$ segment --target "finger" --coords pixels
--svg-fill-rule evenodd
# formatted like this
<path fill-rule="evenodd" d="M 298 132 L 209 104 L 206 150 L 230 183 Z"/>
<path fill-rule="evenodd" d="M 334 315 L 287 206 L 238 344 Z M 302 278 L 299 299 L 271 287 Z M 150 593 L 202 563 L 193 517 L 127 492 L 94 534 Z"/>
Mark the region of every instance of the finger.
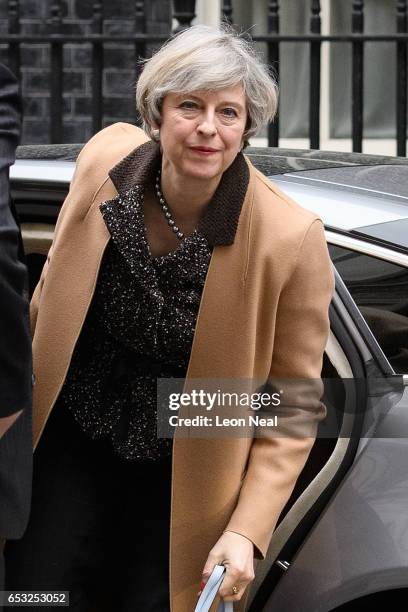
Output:
<path fill-rule="evenodd" d="M 230 602 L 238 601 L 241 599 L 252 580 L 247 580 L 237 579 L 230 583 L 225 584 L 224 580 L 219 591 L 220 596 L 226 601 L 232 601 Z"/>
<path fill-rule="evenodd" d="M 226 600 L 237 601 L 241 598 L 247 586 L 251 583 L 254 578 L 253 573 L 241 571 L 231 568 L 229 568 L 219 590 L 220 595 Z"/>
<path fill-rule="evenodd" d="M 232 585 L 237 587 L 237 591 L 236 593 L 231 589 L 229 593 L 229 594 L 222 595 L 221 591 L 220 593 L 219 593 L 223 600 L 227 602 L 227 601 L 236 602 L 234 601 L 239 601 L 242 597 L 245 591 L 246 587 L 246 585 L 244 586 Z"/>
<path fill-rule="evenodd" d="M 217 559 L 216 559 L 211 555 L 209 555 L 205 564 L 202 574 L 202 583 L 200 586 L 200 590 L 205 587 L 203 587 L 212 573 L 216 564 L 217 564 Z"/>

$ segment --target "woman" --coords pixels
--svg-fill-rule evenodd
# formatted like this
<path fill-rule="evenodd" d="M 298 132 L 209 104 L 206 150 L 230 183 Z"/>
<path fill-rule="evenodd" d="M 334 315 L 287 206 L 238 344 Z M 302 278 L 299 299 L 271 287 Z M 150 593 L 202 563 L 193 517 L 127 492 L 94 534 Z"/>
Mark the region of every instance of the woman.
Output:
<path fill-rule="evenodd" d="M 107 609 L 185 612 L 193 611 L 201 578 L 206 581 L 216 563 L 225 563 L 227 572 L 219 594 L 244 611 L 247 588 L 254 576 L 254 558 L 263 558 L 278 518 L 308 457 L 319 420 L 325 416 L 319 384 L 287 408 L 290 422 L 308 424 L 302 436 L 196 438 L 177 434 L 173 441 L 156 437 L 156 378 L 186 377 L 186 389 L 198 379 L 251 379 L 266 382 L 269 378 L 319 379 L 328 329 L 328 308 L 334 283 L 321 221 L 285 197 L 251 165 L 241 152 L 247 140 L 275 114 L 276 86 L 246 40 L 230 30 L 196 26 L 171 39 L 145 66 L 137 86 L 137 105 L 149 138 L 138 128 L 125 124 L 112 125 L 93 137 L 80 154 L 71 188 L 58 220 L 53 246 L 32 302 L 33 344 L 36 381 L 34 400 L 35 473 L 31 522 L 23 542 L 8 545 L 8 588 L 70 590 L 72 610 L 86 610 L 95 592 L 103 592 Z"/>

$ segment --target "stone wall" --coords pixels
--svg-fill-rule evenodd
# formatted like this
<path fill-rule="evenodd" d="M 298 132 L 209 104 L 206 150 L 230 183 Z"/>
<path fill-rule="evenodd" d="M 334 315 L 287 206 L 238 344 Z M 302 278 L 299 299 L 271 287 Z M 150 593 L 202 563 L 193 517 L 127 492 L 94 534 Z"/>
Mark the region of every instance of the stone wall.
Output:
<path fill-rule="evenodd" d="M 91 44 L 71 43 L 64 45 L 63 66 L 63 143 L 84 143 L 92 134 L 91 55 Z M 50 53 L 48 44 L 22 44 L 21 49 L 21 79 L 24 113 L 22 144 L 49 143 L 50 103 Z M 134 46 L 129 44 L 106 43 L 104 55 L 103 88 L 103 105 L 104 111 L 103 126 L 119 121 L 135 122 L 134 90 L 136 58 Z M 79 35 L 85 40 L 92 31 L 92 6 L 95 0 L 63 0 L 61 33 Z M 50 30 L 50 21 L 52 0 L 20 0 L 20 30 L 22 34 L 47 34 Z M 104 34 L 129 34 L 133 32 L 135 2 L 128 0 L 104 0 L 103 4 Z M 145 2 L 147 32 L 167 35 L 170 31 L 170 0 L 150 0 Z M 8 31 L 8 0 L 0 0 L 0 61 L 8 64 L 7 46 L 1 44 L 1 34 Z M 153 51 L 150 46 L 147 53 Z"/>

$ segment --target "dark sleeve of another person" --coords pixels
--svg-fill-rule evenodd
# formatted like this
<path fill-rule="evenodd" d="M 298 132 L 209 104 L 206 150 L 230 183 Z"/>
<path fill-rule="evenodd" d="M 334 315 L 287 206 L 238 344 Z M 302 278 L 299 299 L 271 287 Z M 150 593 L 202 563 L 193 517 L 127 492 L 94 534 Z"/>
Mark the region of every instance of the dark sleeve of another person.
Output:
<path fill-rule="evenodd" d="M 13 414 L 21 410 L 30 409 L 31 401 L 31 344 L 28 315 L 29 311 L 26 267 L 19 257 L 20 232 L 10 209 L 9 192 L 9 167 L 14 163 L 16 147 L 19 141 L 20 129 L 20 99 L 16 79 L 6 67 L 0 64 L 0 418 Z"/>

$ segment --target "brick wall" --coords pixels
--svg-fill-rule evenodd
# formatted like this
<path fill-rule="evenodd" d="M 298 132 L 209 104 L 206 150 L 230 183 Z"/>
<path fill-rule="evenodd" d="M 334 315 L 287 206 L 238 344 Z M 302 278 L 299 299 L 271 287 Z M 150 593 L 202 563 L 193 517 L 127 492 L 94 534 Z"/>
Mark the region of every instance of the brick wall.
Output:
<path fill-rule="evenodd" d="M 74 43 L 64 45 L 63 96 L 63 143 L 83 143 L 92 135 L 91 56 L 91 45 Z M 24 114 L 22 144 L 49 143 L 50 97 L 50 60 L 49 45 L 24 44 L 21 48 L 21 80 Z M 104 127 L 116 121 L 135 122 L 134 87 L 136 58 L 133 44 L 105 43 L 103 89 Z M 80 34 L 85 39 L 92 31 L 92 6 L 95 0 L 62 0 L 62 34 Z M 52 0 L 20 0 L 20 30 L 22 34 L 45 34 L 49 32 Z M 103 4 L 104 34 L 132 33 L 135 1 L 127 0 L 104 0 Z M 170 0 L 151 0 L 145 3 L 147 33 L 170 33 Z M 0 61 L 8 64 L 7 45 L 1 45 L 1 34 L 8 31 L 8 0 L 0 0 Z M 153 49 L 150 45 L 146 53 L 151 53 Z"/>

